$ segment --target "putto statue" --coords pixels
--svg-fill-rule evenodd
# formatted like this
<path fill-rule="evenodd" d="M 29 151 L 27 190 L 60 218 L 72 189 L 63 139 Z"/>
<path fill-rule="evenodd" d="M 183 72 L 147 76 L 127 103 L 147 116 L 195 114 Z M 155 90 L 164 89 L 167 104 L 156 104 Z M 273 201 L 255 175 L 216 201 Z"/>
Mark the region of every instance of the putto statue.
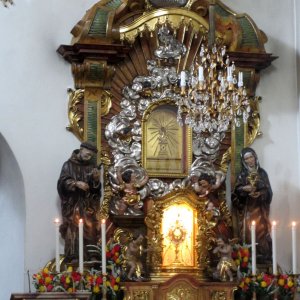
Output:
<path fill-rule="evenodd" d="M 130 158 L 125 157 L 120 159 L 116 165 L 109 170 L 110 180 L 111 185 L 116 194 L 114 199 L 111 204 L 110 211 L 112 214 L 119 215 L 142 215 L 143 213 L 142 207 L 144 206 L 142 201 L 149 193 L 147 186 L 145 186 L 149 179 L 147 174 L 145 170 L 138 165 L 134 160 Z"/>
<path fill-rule="evenodd" d="M 125 255 L 127 272 L 127 277 L 129 280 L 138 281 L 143 281 L 145 273 L 144 272 L 144 268 L 142 260 L 143 255 L 146 251 L 146 250 L 142 248 L 143 240 L 144 242 L 144 236 L 141 234 L 139 234 L 133 238 L 128 244 Z"/>
<path fill-rule="evenodd" d="M 97 152 L 96 146 L 89 142 L 84 142 L 80 145 L 80 149 L 74 150 L 71 156 L 63 165 L 57 186 L 58 192 L 61 199 L 62 219 L 62 223 L 60 227 L 60 232 L 62 237 L 65 241 L 65 255 L 67 260 L 73 261 L 78 259 L 78 227 L 79 219 L 82 218 L 84 223 L 84 245 L 91 244 L 96 246 L 98 238 L 98 222 L 96 217 L 96 213 L 100 204 L 101 191 L 100 172 L 95 163 L 93 158 Z M 89 259 L 88 254 L 85 248 L 85 258 Z"/>
<path fill-rule="evenodd" d="M 215 279 L 219 279 L 221 281 L 233 281 L 233 272 L 237 272 L 237 267 L 234 261 L 231 256 L 232 252 L 232 247 L 230 243 L 223 237 L 218 237 L 216 241 L 217 245 L 213 250 L 213 253 L 219 255 L 219 261 L 217 265 L 216 270 L 213 275 Z"/>
<path fill-rule="evenodd" d="M 270 205 L 273 196 L 268 176 L 265 170 L 261 168 L 255 151 L 251 148 L 244 148 L 241 152 L 241 157 L 242 169 L 239 175 L 238 175 L 232 199 L 233 205 L 237 209 L 238 215 L 239 236 L 242 242 L 247 244 L 251 244 L 251 235 L 250 230 L 252 221 L 256 222 L 257 255 L 258 261 L 270 260 L 272 253 L 272 243 L 270 235 L 270 231 L 271 227 L 269 219 Z"/>

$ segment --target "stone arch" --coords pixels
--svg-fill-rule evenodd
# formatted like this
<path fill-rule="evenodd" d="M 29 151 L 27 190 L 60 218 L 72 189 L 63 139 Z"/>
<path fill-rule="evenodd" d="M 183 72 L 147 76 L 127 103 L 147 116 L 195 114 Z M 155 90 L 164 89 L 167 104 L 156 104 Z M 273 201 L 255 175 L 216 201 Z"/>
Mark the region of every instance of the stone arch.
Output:
<path fill-rule="evenodd" d="M 20 292 L 24 290 L 24 286 L 25 278 L 24 273 L 25 239 L 25 222 L 26 218 L 25 205 L 25 193 L 23 177 L 19 165 L 13 152 L 2 134 L 0 132 L 0 228 L 1 254 L 2 260 L 0 274 L 2 285 L 5 289 L 0 291 L 0 299 L 9 299 L 10 295 L 7 292 Z"/>

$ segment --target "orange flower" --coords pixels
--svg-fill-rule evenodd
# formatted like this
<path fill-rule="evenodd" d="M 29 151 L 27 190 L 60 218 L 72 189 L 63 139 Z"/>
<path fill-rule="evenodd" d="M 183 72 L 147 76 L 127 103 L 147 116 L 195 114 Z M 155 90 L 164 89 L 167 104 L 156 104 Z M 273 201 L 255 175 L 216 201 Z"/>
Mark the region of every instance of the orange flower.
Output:
<path fill-rule="evenodd" d="M 285 280 L 281 278 L 278 280 L 278 285 L 280 286 L 284 286 L 285 282 Z"/>

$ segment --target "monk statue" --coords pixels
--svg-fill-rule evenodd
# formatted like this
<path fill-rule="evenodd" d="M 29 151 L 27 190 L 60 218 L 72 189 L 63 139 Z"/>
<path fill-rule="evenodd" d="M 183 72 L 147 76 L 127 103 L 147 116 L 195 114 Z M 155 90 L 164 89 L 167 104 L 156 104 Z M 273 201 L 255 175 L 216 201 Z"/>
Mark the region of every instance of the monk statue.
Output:
<path fill-rule="evenodd" d="M 241 152 L 241 157 L 242 169 L 237 179 L 232 197 L 232 202 L 237 211 L 239 236 L 242 243 L 251 244 L 251 235 L 250 230 L 252 221 L 256 221 L 256 240 L 258 244 L 257 247 L 257 260 L 263 262 L 271 260 L 272 254 L 272 243 L 270 235 L 271 226 L 269 221 L 270 205 L 273 196 L 268 176 L 265 170 L 261 168 L 255 151 L 251 148 L 244 148 Z"/>
<path fill-rule="evenodd" d="M 98 240 L 99 232 L 98 221 L 96 217 L 96 213 L 100 205 L 101 190 L 100 171 L 97 167 L 94 158 L 97 152 L 96 146 L 89 142 L 84 142 L 80 145 L 80 149 L 74 150 L 70 158 L 63 164 L 57 187 L 59 195 L 61 199 L 62 221 L 60 228 L 61 235 L 65 242 L 65 254 L 67 261 L 76 261 L 78 258 L 78 229 L 79 219 L 83 219 L 84 237 L 84 250 L 85 260 L 89 259 L 86 245 L 96 245 Z"/>

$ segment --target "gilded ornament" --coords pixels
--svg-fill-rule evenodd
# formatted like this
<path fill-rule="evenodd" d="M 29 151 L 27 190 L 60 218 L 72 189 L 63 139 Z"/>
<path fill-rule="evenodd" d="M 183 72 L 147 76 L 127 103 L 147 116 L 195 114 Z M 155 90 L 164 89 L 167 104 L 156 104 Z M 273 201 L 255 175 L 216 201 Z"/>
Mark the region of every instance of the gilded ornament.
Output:
<path fill-rule="evenodd" d="M 82 108 L 84 101 L 84 90 L 82 89 L 72 90 L 74 89 L 68 89 L 69 96 L 68 111 L 68 116 L 70 124 L 67 127 L 68 130 L 75 134 L 75 135 L 78 139 L 82 141 L 83 139 L 84 132 L 83 125 L 83 118 L 84 114 L 83 113 Z"/>
<path fill-rule="evenodd" d="M 111 108 L 112 104 L 112 99 L 111 101 L 112 96 L 110 92 L 108 91 L 103 91 L 100 101 L 101 101 L 101 116 L 104 116 L 108 114 Z"/>
<path fill-rule="evenodd" d="M 177 286 L 172 290 L 166 294 L 166 299 L 169 300 L 179 300 L 183 299 L 188 300 L 195 300 L 197 296 L 197 292 L 198 291 L 194 290 L 186 284 L 181 284 Z"/>

